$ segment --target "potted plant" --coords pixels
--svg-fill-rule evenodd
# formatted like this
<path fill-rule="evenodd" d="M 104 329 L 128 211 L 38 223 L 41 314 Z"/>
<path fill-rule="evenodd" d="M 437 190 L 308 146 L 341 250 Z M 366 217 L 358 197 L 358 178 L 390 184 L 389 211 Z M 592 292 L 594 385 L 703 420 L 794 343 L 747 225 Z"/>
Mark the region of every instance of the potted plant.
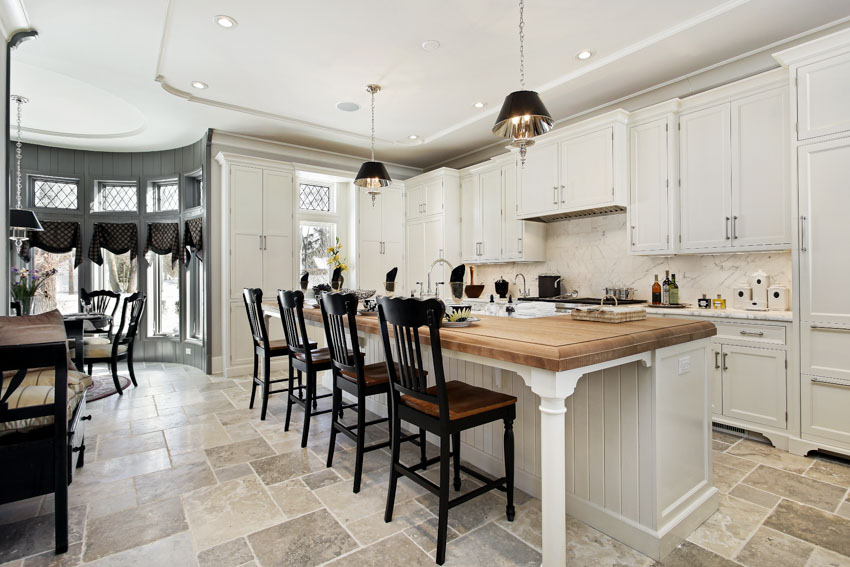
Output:
<path fill-rule="evenodd" d="M 35 296 L 42 287 L 51 277 L 58 272 L 55 268 L 47 270 L 27 269 L 20 269 L 13 266 L 12 273 L 11 293 L 13 300 L 20 302 L 22 315 L 30 315 L 32 311 L 33 300 Z"/>
<path fill-rule="evenodd" d="M 327 251 L 329 255 L 327 262 L 329 267 L 333 270 L 331 285 L 333 289 L 338 291 L 342 289 L 344 279 L 342 272 L 347 271 L 346 258 L 341 257 L 342 245 L 338 236 L 335 240 L 335 245 L 327 248 Z"/>

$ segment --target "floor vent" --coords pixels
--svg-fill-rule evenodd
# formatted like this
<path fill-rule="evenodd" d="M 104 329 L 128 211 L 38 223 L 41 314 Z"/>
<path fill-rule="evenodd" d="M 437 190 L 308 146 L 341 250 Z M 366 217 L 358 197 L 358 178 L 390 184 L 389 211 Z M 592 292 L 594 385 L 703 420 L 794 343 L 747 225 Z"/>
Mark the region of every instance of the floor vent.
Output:
<path fill-rule="evenodd" d="M 719 423 L 712 422 L 713 428 L 727 431 L 736 433 L 742 436 L 747 436 L 748 432 L 746 429 Z"/>

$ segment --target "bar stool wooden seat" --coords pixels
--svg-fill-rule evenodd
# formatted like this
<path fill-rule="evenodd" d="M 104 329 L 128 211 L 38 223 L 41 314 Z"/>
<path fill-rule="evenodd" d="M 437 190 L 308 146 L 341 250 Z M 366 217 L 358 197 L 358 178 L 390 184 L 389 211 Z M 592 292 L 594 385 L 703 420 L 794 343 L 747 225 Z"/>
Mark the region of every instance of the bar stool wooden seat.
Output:
<path fill-rule="evenodd" d="M 366 397 L 386 394 L 388 409 L 390 405 L 389 374 L 386 363 L 364 364 L 363 357 L 353 355 L 360 352 L 356 321 L 358 298 L 355 294 L 323 293 L 320 304 L 327 343 L 331 354 L 333 370 L 333 406 L 331 435 L 326 466 L 332 467 L 337 433 L 341 433 L 356 443 L 356 453 L 353 492 L 357 494 L 360 490 L 364 454 L 390 445 L 389 439 L 365 446 L 366 427 L 386 422 L 389 418 L 382 418 L 366 421 Z M 417 441 L 420 447 L 421 462 L 426 460 L 425 430 L 421 428 L 419 434 L 403 436 L 402 441 Z M 342 408 L 354 408 L 358 416 L 356 425 L 347 426 L 338 421 Z M 356 404 L 343 405 L 341 392 L 346 392 L 357 399 Z"/>
<path fill-rule="evenodd" d="M 505 492 L 507 497 L 506 516 L 509 522 L 516 516 L 513 501 L 514 477 L 514 445 L 513 424 L 516 414 L 516 397 L 454 381 L 446 382 L 441 352 L 440 325 L 444 315 L 444 306 L 438 299 L 390 298 L 385 297 L 378 300 L 380 325 L 391 386 L 391 436 L 392 458 L 385 516 L 385 522 L 391 522 L 398 479 L 402 474 L 439 497 L 438 529 L 436 562 L 441 565 L 445 562 L 448 510 L 495 488 Z M 498 420 L 504 421 L 504 456 L 506 473 L 504 477 L 493 479 L 460 464 L 460 432 Z M 429 431 L 440 438 L 440 456 L 409 467 L 399 463 L 401 420 Z M 449 457 L 454 461 L 454 489 L 461 490 L 460 470 L 485 484 L 481 487 L 449 500 Z M 420 327 L 427 327 L 435 384 L 429 388 L 424 371 Z M 439 486 L 415 472 L 435 462 L 440 462 L 440 481 Z"/>
<path fill-rule="evenodd" d="M 328 348 L 316 348 L 316 343 L 309 342 L 303 311 L 303 293 L 299 291 L 290 291 L 278 290 L 278 303 L 290 358 L 289 394 L 287 400 L 287 407 L 284 430 L 289 431 L 292 406 L 298 404 L 304 408 L 304 418 L 301 447 L 306 447 L 309 435 L 310 417 L 332 412 L 334 408 L 316 411 L 318 399 L 332 397 L 333 393 L 317 395 L 317 372 L 332 370 L 331 354 Z M 293 395 L 294 374 L 293 370 L 297 372 L 299 385 L 306 374 L 305 394 L 303 397 Z M 340 412 L 350 406 L 343 406 L 337 410 Z"/>

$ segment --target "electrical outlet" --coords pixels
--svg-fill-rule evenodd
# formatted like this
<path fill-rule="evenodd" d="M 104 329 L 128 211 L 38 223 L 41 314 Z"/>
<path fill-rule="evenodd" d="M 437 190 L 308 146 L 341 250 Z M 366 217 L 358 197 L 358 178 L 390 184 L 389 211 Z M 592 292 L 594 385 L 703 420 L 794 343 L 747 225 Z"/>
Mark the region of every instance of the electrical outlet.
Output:
<path fill-rule="evenodd" d="M 185 354 L 187 355 L 191 355 L 191 348 L 187 347 L 185 349 Z"/>
<path fill-rule="evenodd" d="M 690 357 L 689 356 L 685 357 L 680 357 L 678 360 L 678 374 L 681 375 L 686 373 L 690 371 Z"/>

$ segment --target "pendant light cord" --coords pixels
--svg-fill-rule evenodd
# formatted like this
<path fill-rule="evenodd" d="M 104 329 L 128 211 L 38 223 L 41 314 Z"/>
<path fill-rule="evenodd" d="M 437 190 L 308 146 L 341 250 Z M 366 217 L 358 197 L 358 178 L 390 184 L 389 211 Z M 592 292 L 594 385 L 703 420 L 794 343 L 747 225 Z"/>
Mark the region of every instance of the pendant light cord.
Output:
<path fill-rule="evenodd" d="M 525 81 L 524 58 L 524 28 L 525 24 L 524 19 L 524 0 L 520 0 L 519 3 L 520 12 L 519 27 L 520 53 L 520 80 L 522 89 L 525 90 Z"/>
<path fill-rule="evenodd" d="M 376 89 L 370 87 L 371 99 L 371 161 L 375 161 L 374 153 L 375 141 L 375 95 Z"/>
<path fill-rule="evenodd" d="M 16 191 L 17 209 L 22 209 L 22 180 L 21 171 L 22 149 L 21 135 L 22 105 L 24 101 L 20 96 L 12 95 L 17 105 L 16 142 Z"/>

